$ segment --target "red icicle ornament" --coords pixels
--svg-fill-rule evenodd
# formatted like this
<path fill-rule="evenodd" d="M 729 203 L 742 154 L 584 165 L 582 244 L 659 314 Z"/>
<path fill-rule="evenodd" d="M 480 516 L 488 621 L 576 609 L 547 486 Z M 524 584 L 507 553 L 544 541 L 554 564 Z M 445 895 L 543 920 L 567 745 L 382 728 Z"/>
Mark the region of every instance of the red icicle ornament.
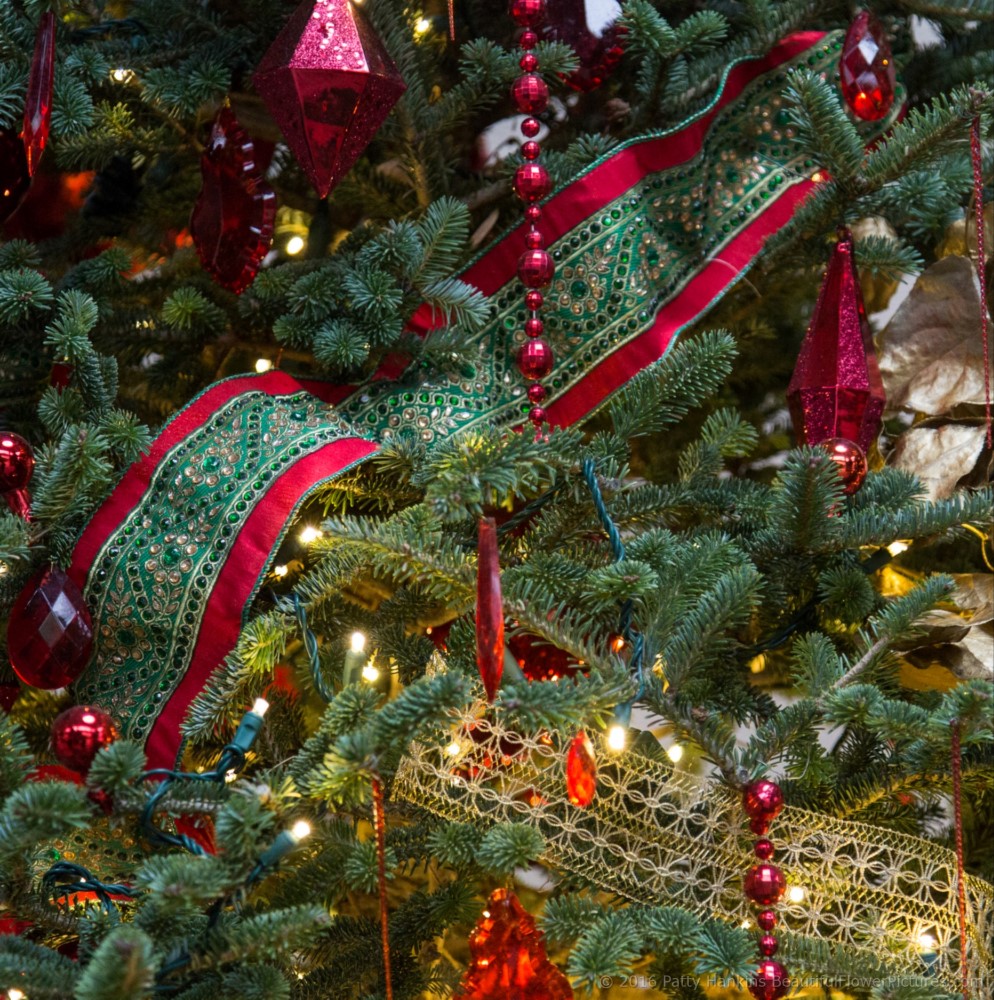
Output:
<path fill-rule="evenodd" d="M 800 444 L 817 445 L 833 437 L 856 442 L 867 453 L 879 434 L 886 399 L 855 266 L 852 235 L 846 230 L 835 245 L 809 328 L 803 341 L 787 392 L 787 398 L 797 439 Z"/>
<path fill-rule="evenodd" d="M 546 0 L 546 23 L 544 34 L 546 40 L 563 42 L 574 49 L 580 64 L 575 72 L 562 78 L 574 90 L 588 92 L 595 90 L 613 73 L 624 53 L 626 29 L 615 20 L 603 27 L 599 34 L 591 30 L 588 20 L 585 0 Z"/>
<path fill-rule="evenodd" d="M 885 117 L 893 104 L 895 94 L 896 74 L 889 43 L 880 22 L 869 12 L 861 11 L 854 19 L 845 36 L 839 66 L 841 89 L 847 104 L 856 116 L 866 121 L 877 121 Z"/>
<path fill-rule="evenodd" d="M 500 577 L 499 554 L 496 521 L 492 518 L 481 518 L 479 525 L 477 598 L 476 616 L 477 664 L 486 692 L 488 701 L 493 701 L 500 685 L 504 662 L 504 619 Z"/>
<path fill-rule="evenodd" d="M 537 930 L 534 919 L 508 889 L 500 888 L 492 893 L 481 918 L 470 935 L 469 944 L 472 960 L 463 980 L 453 996 L 453 1000 L 572 1000 L 573 992 L 565 975 L 548 959 L 542 934 Z"/>
<path fill-rule="evenodd" d="M 202 265 L 220 285 L 239 294 L 251 285 L 271 244 L 276 212 L 275 192 L 264 180 L 256 159 L 253 141 L 241 126 L 230 106 L 225 106 L 218 114 L 201 161 L 203 185 L 191 216 L 190 231 Z"/>
<path fill-rule="evenodd" d="M 292 15 L 263 58 L 252 80 L 317 193 L 324 198 L 359 158 L 407 87 L 376 33 L 356 4 L 346 0 L 304 0 Z"/>
<path fill-rule="evenodd" d="M 34 176 L 48 139 L 50 128 L 54 84 L 55 36 L 56 23 L 54 13 L 50 11 L 42 14 L 39 23 L 33 56 L 28 78 L 23 125 L 23 139 L 28 175 Z"/>
<path fill-rule="evenodd" d="M 579 807 L 589 806 L 593 800 L 596 792 L 597 770 L 593 747 L 589 738 L 584 731 L 580 731 L 571 742 L 567 757 L 566 772 L 567 795 L 572 804 Z"/>

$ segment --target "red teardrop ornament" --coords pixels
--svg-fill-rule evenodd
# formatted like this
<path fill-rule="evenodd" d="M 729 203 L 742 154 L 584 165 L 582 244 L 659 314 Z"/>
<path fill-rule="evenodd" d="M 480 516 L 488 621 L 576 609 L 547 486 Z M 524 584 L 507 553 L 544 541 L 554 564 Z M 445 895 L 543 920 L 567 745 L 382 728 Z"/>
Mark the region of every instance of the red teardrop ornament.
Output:
<path fill-rule="evenodd" d="M 578 91 L 588 92 L 597 88 L 611 75 L 623 56 L 626 31 L 624 27 L 616 22 L 609 24 L 598 34 L 591 30 L 587 17 L 585 0 L 547 0 L 547 24 L 543 35 L 547 40 L 564 42 L 573 48 L 579 60 L 580 66 L 575 72 L 563 78 L 568 85 Z"/>
<path fill-rule="evenodd" d="M 483 914 L 469 937 L 471 960 L 469 967 L 454 995 L 452 1000 L 572 1000 L 573 992 L 564 974 L 548 959 L 542 934 L 538 930 L 532 917 L 509 890 L 500 887 L 492 893 Z"/>
<path fill-rule="evenodd" d="M 7 629 L 8 654 L 15 673 L 29 686 L 50 689 L 65 687 L 78 677 L 88 663 L 93 643 L 92 621 L 81 592 L 74 582 L 58 566 L 49 566 L 40 571 L 26 585 L 12 607 Z"/>
<path fill-rule="evenodd" d="M 48 139 L 50 128 L 54 80 L 55 36 L 55 14 L 49 11 L 41 15 L 37 31 L 34 51 L 28 78 L 23 125 L 23 139 L 28 175 L 34 175 Z"/>
<path fill-rule="evenodd" d="M 113 718 L 106 712 L 93 706 L 83 705 L 69 708 L 56 717 L 52 725 L 51 744 L 53 754 L 60 763 L 69 768 L 85 775 L 99 750 L 114 743 L 119 737 L 118 728 Z"/>
<path fill-rule="evenodd" d="M 371 24 L 352 0 L 305 0 L 295 10 L 263 58 L 252 80 L 313 186 L 323 199 L 359 158 L 407 87 Z"/>
<path fill-rule="evenodd" d="M 790 990 L 791 986 L 787 970 L 780 962 L 770 959 L 761 962 L 749 983 L 749 991 L 756 1000 L 781 1000 Z"/>
<path fill-rule="evenodd" d="M 767 907 L 772 905 L 781 899 L 786 889 L 786 881 L 782 872 L 774 865 L 767 863 L 763 863 L 753 867 L 746 876 L 744 883 L 744 892 L 749 899 L 762 906 Z"/>
<path fill-rule="evenodd" d="M 866 478 L 868 467 L 866 456 L 862 449 L 855 442 L 842 438 L 831 438 L 821 443 L 821 447 L 828 451 L 829 455 L 835 463 L 843 483 L 843 492 L 847 495 L 852 495 L 859 490 Z"/>
<path fill-rule="evenodd" d="M 275 192 L 264 180 L 256 159 L 253 142 L 238 122 L 231 106 L 226 106 L 218 114 L 201 161 L 203 185 L 190 220 L 190 231 L 202 264 L 219 284 L 238 294 L 251 285 L 271 244 L 276 210 Z"/>
<path fill-rule="evenodd" d="M 594 800 L 596 789 L 596 761 L 592 744 L 585 732 L 580 731 L 571 742 L 567 757 L 566 768 L 566 782 L 569 801 L 575 806 L 586 807 Z"/>
<path fill-rule="evenodd" d="M 479 525 L 477 599 L 476 615 L 477 663 L 488 701 L 493 701 L 499 687 L 503 671 L 504 651 L 504 620 L 501 590 L 499 556 L 496 521 L 492 518 L 481 518 Z"/>
<path fill-rule="evenodd" d="M 29 442 L 16 433 L 4 431 L 0 433 L 0 491 L 12 512 L 25 520 L 30 520 L 30 497 L 27 487 L 32 475 L 34 464 L 34 456 Z"/>
<path fill-rule="evenodd" d="M 854 260 L 852 235 L 845 232 L 834 247 L 811 322 L 801 347 L 787 393 L 787 398 L 797 439 L 800 444 L 814 445 L 836 436 L 854 441 L 866 452 L 879 434 L 886 397 L 878 366 Z"/>
<path fill-rule="evenodd" d="M 0 224 L 4 223 L 16 210 L 29 189 L 31 181 L 27 166 L 23 141 L 16 133 L 8 129 L 0 129 Z"/>
<path fill-rule="evenodd" d="M 839 66 L 841 89 L 846 102 L 857 117 L 869 121 L 877 121 L 886 116 L 894 102 L 896 74 L 889 42 L 879 21 L 867 11 L 861 11 L 854 19 L 845 36 Z"/>

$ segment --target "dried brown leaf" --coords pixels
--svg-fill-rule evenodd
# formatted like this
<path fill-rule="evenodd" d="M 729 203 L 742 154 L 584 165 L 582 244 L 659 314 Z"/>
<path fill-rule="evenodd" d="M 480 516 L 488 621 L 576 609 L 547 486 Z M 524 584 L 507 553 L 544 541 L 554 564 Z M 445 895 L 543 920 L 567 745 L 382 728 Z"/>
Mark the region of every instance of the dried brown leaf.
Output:
<path fill-rule="evenodd" d="M 985 444 L 985 428 L 962 424 L 948 424 L 938 427 L 916 427 L 902 433 L 888 461 L 892 466 L 915 474 L 926 488 L 930 499 L 935 500 L 950 496 L 961 478 L 968 475 L 974 468 Z"/>

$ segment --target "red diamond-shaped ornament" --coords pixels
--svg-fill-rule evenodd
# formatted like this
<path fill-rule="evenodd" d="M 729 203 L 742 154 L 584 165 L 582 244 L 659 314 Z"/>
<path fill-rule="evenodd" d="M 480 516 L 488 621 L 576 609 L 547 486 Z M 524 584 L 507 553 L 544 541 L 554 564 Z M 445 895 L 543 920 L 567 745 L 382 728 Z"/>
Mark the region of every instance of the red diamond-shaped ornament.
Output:
<path fill-rule="evenodd" d="M 276 212 L 275 192 L 264 180 L 256 158 L 253 142 L 238 122 L 232 109 L 227 105 L 219 113 L 213 125 L 210 138 L 201 161 L 202 187 L 191 216 L 190 231 L 202 265 L 220 285 L 238 294 L 251 285 L 271 244 Z"/>
<path fill-rule="evenodd" d="M 351 0 L 303 0 L 263 58 L 252 80 L 319 195 L 324 198 L 358 159 L 407 87 L 374 30 Z"/>
<path fill-rule="evenodd" d="M 888 39 L 879 21 L 867 11 L 860 11 L 853 20 L 844 39 L 839 67 L 841 89 L 847 103 L 857 117 L 871 122 L 885 118 L 895 99 L 896 73 Z"/>

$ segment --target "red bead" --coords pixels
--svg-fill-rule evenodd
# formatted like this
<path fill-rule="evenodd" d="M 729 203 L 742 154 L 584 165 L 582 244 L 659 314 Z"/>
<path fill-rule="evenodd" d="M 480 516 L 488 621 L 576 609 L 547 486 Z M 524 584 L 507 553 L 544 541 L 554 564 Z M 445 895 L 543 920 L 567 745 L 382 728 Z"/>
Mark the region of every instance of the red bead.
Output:
<path fill-rule="evenodd" d="M 236 293 L 241 293 L 252 283 L 271 244 L 276 210 L 276 200 L 274 190 L 264 181 L 256 160 L 252 141 L 239 124 L 231 108 L 226 106 L 220 111 L 213 126 L 210 139 L 201 160 L 203 185 L 191 216 L 190 231 L 203 266 L 220 285 Z"/>
<path fill-rule="evenodd" d="M 531 30 L 527 30 L 521 33 L 519 40 L 520 47 L 527 50 L 535 47 L 539 40 L 537 33 Z"/>
<path fill-rule="evenodd" d="M 34 465 L 34 457 L 30 444 L 21 436 L 13 432 L 1 431 L 0 436 L 0 492 L 4 497 L 10 510 L 16 515 L 26 520 L 30 520 L 30 497 L 26 488 L 31 478 Z"/>
<path fill-rule="evenodd" d="M 762 930 L 771 931 L 776 927 L 777 921 L 777 917 L 775 912 L 771 910 L 762 910 L 757 916 L 757 923 Z"/>
<path fill-rule="evenodd" d="M 526 220 L 534 225 L 534 224 L 538 222 L 542 214 L 540 206 L 534 204 L 526 206 L 524 213 Z"/>
<path fill-rule="evenodd" d="M 573 1000 L 573 991 L 564 974 L 548 959 L 542 934 L 536 927 L 534 917 L 525 910 L 510 890 L 500 888 L 491 893 L 484 913 L 469 936 L 470 964 L 451 1000 Z"/>
<path fill-rule="evenodd" d="M 54 565 L 43 569 L 28 582 L 12 607 L 7 630 L 8 657 L 15 672 L 28 686 L 49 689 L 65 687 L 78 677 L 88 663 L 93 643 L 93 634 L 91 618 L 80 590 L 64 571 Z"/>
<path fill-rule="evenodd" d="M 551 372 L 553 365 L 553 353 L 551 348 L 544 340 L 532 339 L 522 344 L 517 354 L 517 363 L 519 370 L 524 377 L 531 381 L 536 381 L 545 377 Z"/>
<path fill-rule="evenodd" d="M 526 234 L 525 241 L 526 247 L 530 249 L 538 249 L 543 247 L 545 243 L 545 238 L 543 234 L 540 230 L 533 228 Z"/>
<path fill-rule="evenodd" d="M 532 311 L 538 311 L 542 307 L 544 300 L 543 294 L 537 290 L 529 290 L 525 296 L 525 303 L 528 309 Z"/>
<path fill-rule="evenodd" d="M 519 111 L 531 115 L 540 113 L 546 109 L 549 95 L 548 88 L 541 76 L 534 74 L 526 74 L 517 78 L 513 83 L 511 94 Z"/>
<path fill-rule="evenodd" d="M 547 414 L 545 409 L 540 406 L 534 406 L 529 411 L 528 418 L 537 427 L 538 427 L 547 422 Z"/>
<path fill-rule="evenodd" d="M 753 867 L 746 876 L 744 882 L 744 892 L 749 899 L 762 906 L 767 907 L 772 905 L 781 899 L 786 889 L 786 881 L 782 872 L 775 865 L 764 863 Z"/>
<path fill-rule="evenodd" d="M 857 443 L 866 452 L 879 435 L 886 399 L 854 261 L 852 237 L 846 232 L 834 247 L 811 321 L 802 344 L 787 392 L 787 398 L 796 436 L 800 444 L 815 445 L 827 439 L 840 437 Z"/>
<path fill-rule="evenodd" d="M 540 122 L 536 119 L 532 117 L 528 117 L 523 120 L 520 127 L 523 134 L 528 138 L 532 138 L 538 134 L 541 128 Z"/>
<path fill-rule="evenodd" d="M 847 495 L 852 495 L 860 489 L 866 477 L 868 468 L 867 460 L 864 452 L 855 442 L 841 438 L 831 438 L 820 443 L 821 447 L 828 451 L 829 455 L 835 463 L 843 483 L 843 492 Z"/>
<path fill-rule="evenodd" d="M 778 941 L 772 934 L 764 934 L 760 940 L 758 945 L 760 953 L 765 957 L 770 957 L 775 954 L 778 948 Z"/>
<path fill-rule="evenodd" d="M 527 52 L 519 59 L 519 65 L 522 70 L 526 72 L 533 72 L 538 68 L 539 64 L 537 56 L 531 52 Z"/>
<path fill-rule="evenodd" d="M 555 268 L 551 255 L 543 249 L 531 249 L 526 251 L 520 256 L 517 269 L 519 278 L 526 288 L 540 288 L 549 284 L 554 276 Z"/>
<path fill-rule="evenodd" d="M 23 141 L 17 133 L 9 129 L 0 129 L 0 224 L 6 221 L 15 211 L 30 187 L 31 179 L 28 170 Z"/>
<path fill-rule="evenodd" d="M 28 174 L 34 176 L 48 139 L 51 119 L 55 60 L 55 37 L 56 25 L 54 13 L 50 11 L 42 14 L 38 26 L 33 56 L 28 78 L 23 124 L 23 138 Z"/>
<path fill-rule="evenodd" d="M 530 140 L 524 143 L 521 148 L 521 153 L 524 159 L 531 160 L 537 159 L 541 152 L 541 146 L 537 142 Z"/>
<path fill-rule="evenodd" d="M 844 40 L 839 66 L 841 90 L 847 103 L 857 117 L 869 121 L 876 121 L 885 117 L 894 102 L 896 73 L 889 42 L 880 24 L 874 16 L 866 11 L 861 11 L 852 22 Z"/>
<path fill-rule="evenodd" d="M 525 332 L 528 337 L 540 337 L 544 331 L 544 325 L 541 319 L 531 317 L 525 321 Z"/>
<path fill-rule="evenodd" d="M 547 389 L 539 383 L 534 383 L 528 387 L 527 394 L 530 401 L 537 404 L 542 402 L 547 397 Z"/>
<path fill-rule="evenodd" d="M 766 779 L 760 779 L 748 785 L 743 791 L 743 808 L 752 821 L 752 829 L 761 834 L 765 834 L 769 825 L 779 814 L 783 807 L 783 798 L 782 793 L 778 785 Z"/>
<path fill-rule="evenodd" d="M 754 852 L 756 856 L 762 860 L 768 860 L 774 856 L 774 846 L 769 839 L 764 838 L 757 841 L 754 846 Z"/>
<path fill-rule="evenodd" d="M 51 745 L 53 754 L 60 763 L 67 767 L 85 775 L 98 751 L 112 744 L 119 736 L 118 728 L 112 716 L 98 708 L 86 705 L 70 707 L 55 718 L 52 726 Z"/>
<path fill-rule="evenodd" d="M 504 662 L 504 621 L 496 524 L 494 518 L 481 518 L 479 523 L 478 546 L 476 627 L 477 645 L 477 664 L 489 702 L 493 701 L 500 685 Z"/>
<path fill-rule="evenodd" d="M 545 0 L 511 0 L 509 10 L 511 18 L 519 25 L 523 27 L 534 27 L 542 23 L 545 16 L 546 5 Z"/>
<path fill-rule="evenodd" d="M 567 794 L 570 802 L 575 806 L 586 807 L 593 801 L 596 790 L 596 763 L 592 744 L 585 732 L 580 731 L 571 742 L 567 757 L 566 770 Z"/>
<path fill-rule="evenodd" d="M 787 995 L 791 987 L 786 968 L 779 962 L 768 959 L 760 963 L 749 983 L 749 991 L 756 1000 L 780 1000 Z"/>
<path fill-rule="evenodd" d="M 526 162 L 518 167 L 516 171 L 513 184 L 515 192 L 521 201 L 534 202 L 542 199 L 550 192 L 551 182 L 546 168 L 540 164 L 532 162 Z"/>

